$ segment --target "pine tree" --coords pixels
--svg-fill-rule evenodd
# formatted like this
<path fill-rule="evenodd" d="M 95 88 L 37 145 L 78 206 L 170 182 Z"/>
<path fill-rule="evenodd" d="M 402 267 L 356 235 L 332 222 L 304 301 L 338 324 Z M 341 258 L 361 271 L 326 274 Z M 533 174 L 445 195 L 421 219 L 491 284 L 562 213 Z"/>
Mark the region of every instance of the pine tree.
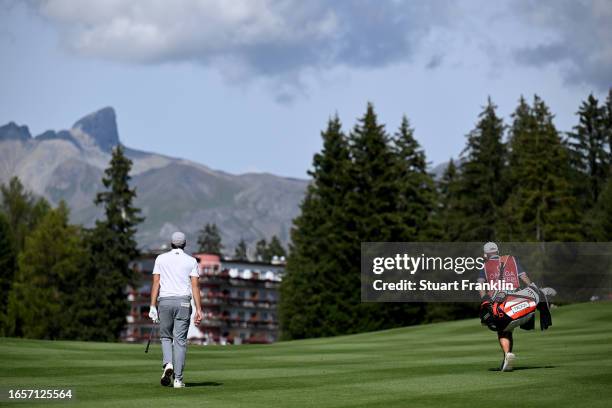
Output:
<path fill-rule="evenodd" d="M 219 229 L 215 223 L 211 224 L 207 223 L 202 230 L 200 230 L 197 243 L 199 247 L 198 252 L 213 254 L 217 255 L 221 255 L 223 249 L 222 240 Z"/>
<path fill-rule="evenodd" d="M 125 317 L 128 311 L 128 305 L 125 291 L 127 286 L 135 283 L 136 275 L 129 267 L 129 262 L 138 257 L 139 253 L 135 239 L 136 227 L 143 219 L 140 215 L 140 210 L 133 205 L 136 195 L 135 189 L 130 188 L 130 171 L 132 163 L 125 155 L 121 146 L 117 146 L 113 151 L 111 160 L 102 181 L 106 190 L 97 194 L 95 204 L 104 206 L 105 218 L 97 221 L 95 226 L 86 237 L 87 248 L 91 257 L 90 264 L 92 269 L 90 273 L 91 285 L 82 289 L 78 299 L 83 302 L 78 319 L 87 329 L 83 334 L 83 338 L 95 340 L 114 340 L 118 337 L 125 324 Z"/>
<path fill-rule="evenodd" d="M 458 241 L 461 234 L 459 215 L 457 208 L 458 194 L 458 172 L 453 159 L 451 158 L 438 184 L 439 199 L 439 203 L 435 216 L 441 228 L 441 235 L 439 239 L 449 241 Z"/>
<path fill-rule="evenodd" d="M 582 104 L 577 113 L 580 122 L 574 128 L 574 132 L 568 134 L 571 164 L 575 170 L 574 184 L 577 188 L 575 195 L 582 198 L 582 205 L 584 211 L 594 206 L 608 175 L 609 161 L 609 154 L 606 150 L 607 138 L 605 124 L 605 109 L 599 106 L 598 100 L 591 94 Z"/>
<path fill-rule="evenodd" d="M 343 251 L 346 257 L 338 270 L 343 271 L 337 282 L 338 297 L 342 298 L 343 314 L 328 324 L 335 327 L 336 332 L 330 331 L 329 335 L 380 329 L 390 324 L 392 319 L 385 316 L 389 305 L 361 303 L 360 294 L 360 264 L 354 260 L 360 259 L 361 250 L 360 243 L 371 241 L 399 241 L 404 233 L 404 228 L 395 202 L 400 194 L 400 186 L 397 179 L 397 159 L 390 146 L 390 138 L 383 125 L 379 123 L 373 105 L 368 103 L 366 112 L 358 121 L 349 134 L 349 143 L 351 162 L 348 174 L 353 185 L 347 195 L 344 205 L 346 213 L 345 244 Z"/>
<path fill-rule="evenodd" d="M 396 157 L 390 146 L 390 139 L 383 126 L 379 123 L 372 104 L 368 104 L 366 112 L 353 129 L 349 137 L 352 162 L 349 174 L 355 185 L 347 198 L 347 205 L 354 213 L 358 242 L 377 237 L 381 240 L 399 238 L 403 231 L 396 229 L 399 220 L 396 208 L 396 201 L 399 194 L 399 186 L 396 176 Z"/>
<path fill-rule="evenodd" d="M 402 157 L 377 118 L 372 105 L 368 104 L 366 112 L 353 129 L 348 138 L 342 133 L 339 119 L 331 119 L 323 135 L 323 149 L 313 160 L 312 180 L 301 208 L 302 212 L 294 221 L 291 250 L 288 260 L 286 275 L 281 286 L 281 321 L 284 338 L 318 337 L 380 329 L 418 322 L 423 316 L 423 305 L 361 303 L 360 295 L 360 264 L 361 242 L 374 241 L 398 241 L 407 236 L 408 229 L 403 225 L 404 209 L 400 211 L 402 189 L 409 183 L 400 178 L 400 170 L 413 174 L 411 165 L 421 170 L 426 162 L 417 145 L 412 141 L 405 122 Z M 422 226 L 414 224 L 414 231 L 418 231 Z"/>
<path fill-rule="evenodd" d="M 606 184 L 604 185 L 601 193 L 595 206 L 589 211 L 585 217 L 585 223 L 587 234 L 586 239 L 590 241 L 608 242 L 612 241 L 612 177 L 608 177 Z"/>
<path fill-rule="evenodd" d="M 453 158 L 450 158 L 448 163 L 440 179 L 439 186 L 440 200 L 443 207 L 441 207 L 445 209 L 449 208 L 450 203 L 449 202 L 455 193 L 455 186 L 458 177 L 457 168 L 454 162 Z"/>
<path fill-rule="evenodd" d="M 263 262 L 267 262 L 268 252 L 268 244 L 265 238 L 263 238 L 256 242 L 255 253 L 255 257 L 257 261 Z"/>
<path fill-rule="evenodd" d="M 7 316 L 6 314 L 8 303 L 9 294 L 13 285 L 16 269 L 16 257 L 12 235 L 10 226 L 4 214 L 0 212 L 0 336 L 4 336 L 8 335 L 7 330 Z"/>
<path fill-rule="evenodd" d="M 409 324 L 414 324 L 422 319 L 422 305 L 412 304 L 391 304 L 361 303 L 360 292 L 361 281 L 359 260 L 361 253 L 361 242 L 401 241 L 405 231 L 402 222 L 402 212 L 398 210 L 398 198 L 401 194 L 402 180 L 398 180 L 397 171 L 399 158 L 392 147 L 390 139 L 383 125 L 379 123 L 372 104 L 368 104 L 366 112 L 354 127 L 349 136 L 351 164 L 349 171 L 350 188 L 342 205 L 345 215 L 345 222 L 342 228 L 344 232 L 342 253 L 344 254 L 342 266 L 338 270 L 344 271 L 336 292 L 342 297 L 347 316 L 329 323 L 336 327 L 337 332 L 329 334 L 347 333 L 377 330 Z"/>
<path fill-rule="evenodd" d="M 427 240 L 438 235 L 438 231 L 434 228 L 434 220 L 432 216 L 435 210 L 436 196 L 435 184 L 432 177 L 427 171 L 427 163 L 424 151 L 414 137 L 414 131 L 410 126 L 408 119 L 404 115 L 399 129 L 394 136 L 394 153 L 397 158 L 396 162 L 398 166 L 396 179 L 399 185 L 399 194 L 396 201 L 400 219 L 399 226 L 404 229 L 400 234 L 400 241 L 410 241 Z"/>
<path fill-rule="evenodd" d="M 11 334 L 32 338 L 56 339 L 61 338 L 75 338 L 80 331 L 74 320 L 74 297 L 79 287 L 89 284 L 85 279 L 87 256 L 78 227 L 68 225 L 68 209 L 62 201 L 57 209 L 49 210 L 33 232 L 27 237 L 23 252 L 19 256 L 19 268 L 10 297 L 8 311 Z"/>
<path fill-rule="evenodd" d="M 8 185 L 1 184 L 0 189 L 2 197 L 0 208 L 6 215 L 11 230 L 15 248 L 17 253 L 21 252 L 24 246 L 27 234 L 32 231 L 50 208 L 50 206 L 44 198 L 35 198 L 31 192 L 25 190 L 24 186 L 17 177 L 12 177 Z"/>
<path fill-rule="evenodd" d="M 30 192 L 25 190 L 24 186 L 17 177 L 12 177 L 7 186 L 3 183 L 0 187 L 0 225 L 0 285 L 2 289 L 2 300 L 0 300 L 0 336 L 2 333 L 9 334 L 10 326 L 14 327 L 14 322 L 7 313 L 9 295 L 18 269 L 17 257 L 23 250 L 27 236 L 35 229 L 50 208 L 48 202 L 43 198 L 37 198 Z"/>
<path fill-rule="evenodd" d="M 242 239 L 241 239 L 235 249 L 234 258 L 235 259 L 240 261 L 244 261 L 248 260 L 248 253 L 247 255 L 248 250 L 246 242 Z"/>
<path fill-rule="evenodd" d="M 286 256 L 286 252 L 279 239 L 276 235 L 273 235 L 267 248 L 267 254 L 268 262 L 271 261 L 274 256 L 280 257 L 284 257 Z"/>
<path fill-rule="evenodd" d="M 286 256 L 286 252 L 277 236 L 275 234 L 271 239 L 269 243 L 264 239 L 257 241 L 255 251 L 255 257 L 257 261 L 264 262 L 271 262 L 274 256 L 282 257 Z"/>
<path fill-rule="evenodd" d="M 608 163 L 612 164 L 612 88 L 610 88 L 603 110 L 604 125 L 606 137 L 607 137 L 608 149 L 609 156 L 608 157 Z"/>
<path fill-rule="evenodd" d="M 346 300 L 341 293 L 332 294 L 342 283 L 348 275 L 343 269 L 350 257 L 345 251 L 346 243 L 346 223 L 351 218 L 344 214 L 344 202 L 348 192 L 352 187 L 348 173 L 350 164 L 349 149 L 347 139 L 343 132 L 340 120 L 336 115 L 328 121 L 326 130 L 321 133 L 324 148 L 313 157 L 313 169 L 309 171 L 312 181 L 307 188 L 300 215 L 295 218 L 291 233 L 292 245 L 287 261 L 286 274 L 281 284 L 281 293 L 279 311 L 283 337 L 288 339 L 324 336 L 334 334 L 339 328 L 335 328 L 335 322 L 350 319 L 349 308 L 346 304 Z"/>
<path fill-rule="evenodd" d="M 498 236 L 496 227 L 499 221 L 501 207 L 507 198 L 507 187 L 504 181 L 504 170 L 506 158 L 506 148 L 503 142 L 504 125 L 502 119 L 496 115 L 496 106 L 489 98 L 476 126 L 467 136 L 467 143 L 462 155 L 457 186 L 457 198 L 455 219 L 461 220 L 459 224 L 455 229 L 458 235 L 456 238 L 463 241 L 485 241 L 496 240 Z"/>
<path fill-rule="evenodd" d="M 545 103 L 536 95 L 531 108 L 522 97 L 513 116 L 513 122 L 510 132 L 509 174 L 510 196 L 504 206 L 504 221 L 502 225 L 502 239 L 518 241 L 571 241 L 580 239 L 577 210 L 568 179 L 570 173 L 568 161 L 568 154 L 552 121 L 553 117 Z"/>

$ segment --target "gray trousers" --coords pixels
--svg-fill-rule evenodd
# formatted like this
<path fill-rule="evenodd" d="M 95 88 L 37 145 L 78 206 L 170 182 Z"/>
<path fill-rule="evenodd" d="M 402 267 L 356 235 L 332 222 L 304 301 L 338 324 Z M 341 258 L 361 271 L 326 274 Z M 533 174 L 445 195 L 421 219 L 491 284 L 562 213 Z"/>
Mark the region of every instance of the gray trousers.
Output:
<path fill-rule="evenodd" d="M 190 322 L 191 310 L 190 297 L 164 297 L 159 299 L 159 303 L 160 335 L 164 365 L 171 362 L 173 363 L 175 378 L 182 381 L 187 347 L 187 335 Z"/>

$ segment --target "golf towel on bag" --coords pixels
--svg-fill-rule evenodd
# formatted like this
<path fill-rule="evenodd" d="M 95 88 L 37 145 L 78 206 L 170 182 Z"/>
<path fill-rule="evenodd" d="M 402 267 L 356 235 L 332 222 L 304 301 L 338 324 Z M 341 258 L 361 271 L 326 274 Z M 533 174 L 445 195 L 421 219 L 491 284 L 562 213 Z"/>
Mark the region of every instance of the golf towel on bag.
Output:
<path fill-rule="evenodd" d="M 526 330 L 530 330 L 534 329 L 535 312 L 537 308 L 540 312 L 540 324 L 541 330 L 545 330 L 552 325 L 552 321 L 546 297 L 534 284 L 524 289 L 512 293 L 496 292 L 491 300 L 483 301 L 480 307 L 480 313 L 481 323 L 486 326 L 491 330 L 499 332 L 509 332 L 520 326 L 522 328 Z"/>

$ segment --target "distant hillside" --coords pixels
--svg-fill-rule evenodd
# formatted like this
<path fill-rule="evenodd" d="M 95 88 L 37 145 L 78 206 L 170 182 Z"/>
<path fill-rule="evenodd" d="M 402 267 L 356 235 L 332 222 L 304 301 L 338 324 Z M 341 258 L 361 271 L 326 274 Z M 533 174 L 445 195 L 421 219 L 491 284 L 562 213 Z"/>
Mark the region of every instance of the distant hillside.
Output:
<path fill-rule="evenodd" d="M 264 237 L 269 238 L 275 234 L 286 244 L 289 239 L 289 232 L 292 220 L 299 213 L 299 205 L 308 182 L 304 180 L 285 178 L 269 174 L 252 174 L 234 175 L 214 170 L 194 162 L 126 148 L 126 153 L 133 161 L 133 184 L 137 190 L 136 204 L 143 210 L 146 220 L 139 228 L 138 236 L 139 244 L 145 248 L 155 248 L 166 242 L 172 231 L 179 229 L 186 232 L 194 250 L 197 231 L 207 222 L 215 223 L 220 227 L 225 247 L 230 254 L 241 237 L 251 244 Z M 0 182 L 4 183 L 14 176 L 18 176 L 27 188 L 57 204 L 62 198 L 70 205 L 74 222 L 90 226 L 101 213 L 93 204 L 95 193 L 101 189 L 101 177 L 110 159 L 110 151 L 120 142 L 114 109 L 108 107 L 83 117 L 68 130 L 47 131 L 33 138 L 26 126 L 19 126 L 12 122 L 0 128 Z"/>

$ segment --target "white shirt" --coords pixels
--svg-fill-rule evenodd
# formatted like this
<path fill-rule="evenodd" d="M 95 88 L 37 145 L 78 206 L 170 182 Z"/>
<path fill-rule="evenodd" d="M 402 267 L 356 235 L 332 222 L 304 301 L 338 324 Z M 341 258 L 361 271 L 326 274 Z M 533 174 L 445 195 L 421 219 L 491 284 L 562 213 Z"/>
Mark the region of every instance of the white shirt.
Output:
<path fill-rule="evenodd" d="M 156 257 L 154 268 L 152 274 L 160 274 L 160 288 L 159 297 L 180 296 L 187 296 L 191 297 L 191 277 L 199 277 L 199 269 L 196 259 L 184 253 L 183 249 L 173 249 Z"/>

